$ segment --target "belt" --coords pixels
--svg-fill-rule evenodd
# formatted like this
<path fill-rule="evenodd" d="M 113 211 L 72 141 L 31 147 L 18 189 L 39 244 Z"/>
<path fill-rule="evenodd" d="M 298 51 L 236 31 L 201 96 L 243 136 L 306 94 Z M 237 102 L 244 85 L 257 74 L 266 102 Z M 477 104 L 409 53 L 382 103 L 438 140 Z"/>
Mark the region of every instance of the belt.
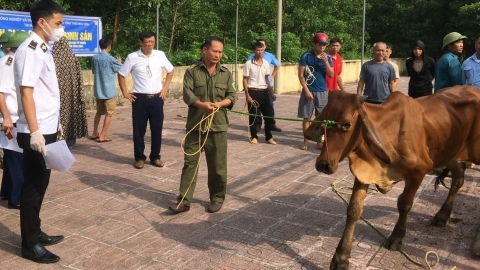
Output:
<path fill-rule="evenodd" d="M 159 92 L 155 94 L 151 94 L 135 93 L 136 92 L 132 93 L 136 96 L 139 96 L 144 97 L 149 99 L 153 99 L 154 98 L 159 97 L 159 93 L 161 92 Z"/>
<path fill-rule="evenodd" d="M 248 91 L 263 91 L 267 89 L 252 88 L 248 88 Z"/>

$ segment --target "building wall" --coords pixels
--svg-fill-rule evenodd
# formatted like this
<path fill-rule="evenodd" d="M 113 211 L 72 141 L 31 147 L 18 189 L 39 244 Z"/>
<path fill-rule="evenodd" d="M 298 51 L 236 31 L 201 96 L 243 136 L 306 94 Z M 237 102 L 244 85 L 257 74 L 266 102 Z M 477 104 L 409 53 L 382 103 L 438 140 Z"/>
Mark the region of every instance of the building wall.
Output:
<path fill-rule="evenodd" d="M 298 79 L 298 63 L 282 63 L 277 78 L 279 81 L 276 82 L 282 87 L 276 90 L 279 94 L 284 93 L 301 92 L 301 86 Z M 176 66 L 174 70 L 174 75 L 169 88 L 168 98 L 178 99 L 182 97 L 182 88 L 183 76 L 188 66 Z M 357 82 L 361 67 L 361 60 L 345 60 L 343 63 L 343 68 L 342 77 L 344 84 Z M 93 96 L 93 75 L 91 70 L 84 70 L 83 72 L 85 93 L 86 97 L 86 105 L 88 109 L 95 109 L 95 99 Z M 243 91 L 242 81 L 243 79 L 243 64 L 237 66 L 238 68 L 237 84 L 239 91 Z M 117 105 L 120 106 L 128 105 L 129 101 L 124 98 L 118 85 L 118 82 L 116 82 L 118 98 L 117 101 Z M 401 75 L 405 68 L 405 59 L 391 59 L 398 65 Z M 131 91 L 133 83 L 131 76 L 127 76 L 126 81 L 127 89 Z M 227 64 L 225 65 L 235 76 L 236 72 L 234 64 Z"/>

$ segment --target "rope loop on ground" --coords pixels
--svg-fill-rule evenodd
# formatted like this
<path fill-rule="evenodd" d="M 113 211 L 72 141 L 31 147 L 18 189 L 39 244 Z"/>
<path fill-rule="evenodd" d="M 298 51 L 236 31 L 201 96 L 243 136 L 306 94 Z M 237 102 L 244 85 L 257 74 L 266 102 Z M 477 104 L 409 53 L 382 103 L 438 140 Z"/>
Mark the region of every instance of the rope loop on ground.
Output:
<path fill-rule="evenodd" d="M 417 261 L 410 257 L 411 256 L 400 248 L 400 253 L 406 257 L 410 261 L 418 266 L 432 270 L 434 266 L 436 266 L 439 262 L 439 258 L 438 254 L 434 251 L 427 251 L 424 258 L 426 264 L 422 264 L 422 263 Z M 348 206 L 349 202 L 341 194 L 347 195 L 351 195 L 351 192 L 342 192 L 339 190 L 346 188 L 352 190 L 351 186 L 345 186 L 338 188 L 337 183 L 341 181 L 345 181 L 344 179 L 340 179 L 332 182 L 332 189 Z M 378 229 L 369 221 L 362 216 L 359 218 L 376 231 L 376 232 L 387 240 L 388 240 L 388 236 L 384 234 Z M 432 253 L 435 257 L 435 263 L 431 265 L 428 260 L 428 256 Z M 373 192 L 369 193 L 370 187 L 367 191 L 367 195 L 373 195 L 378 193 L 378 190 L 375 189 Z M 450 269 L 455 270 L 456 266 Z"/>

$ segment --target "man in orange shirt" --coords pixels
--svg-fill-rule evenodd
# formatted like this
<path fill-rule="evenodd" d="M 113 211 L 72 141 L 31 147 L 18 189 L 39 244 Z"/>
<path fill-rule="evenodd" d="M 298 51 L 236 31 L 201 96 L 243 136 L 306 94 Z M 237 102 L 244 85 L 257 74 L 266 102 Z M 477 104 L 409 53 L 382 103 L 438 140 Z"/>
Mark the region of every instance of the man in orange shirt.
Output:
<path fill-rule="evenodd" d="M 340 90 L 344 91 L 344 88 L 341 76 L 342 70 L 342 65 L 343 63 L 341 55 L 339 54 L 342 44 L 340 38 L 330 38 L 330 44 L 328 54 L 331 55 L 332 60 L 333 64 L 334 73 L 333 77 L 326 76 L 326 83 L 328 91 L 336 90 Z"/>

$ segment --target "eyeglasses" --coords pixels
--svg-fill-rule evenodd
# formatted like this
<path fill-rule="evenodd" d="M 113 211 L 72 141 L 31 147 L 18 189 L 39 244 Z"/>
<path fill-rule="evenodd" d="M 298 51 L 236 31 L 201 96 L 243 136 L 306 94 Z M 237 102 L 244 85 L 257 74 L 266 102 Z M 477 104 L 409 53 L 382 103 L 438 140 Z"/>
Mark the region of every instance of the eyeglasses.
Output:
<path fill-rule="evenodd" d="M 152 77 L 152 73 L 149 65 L 147 65 L 146 68 L 147 73 L 150 78 Z"/>

